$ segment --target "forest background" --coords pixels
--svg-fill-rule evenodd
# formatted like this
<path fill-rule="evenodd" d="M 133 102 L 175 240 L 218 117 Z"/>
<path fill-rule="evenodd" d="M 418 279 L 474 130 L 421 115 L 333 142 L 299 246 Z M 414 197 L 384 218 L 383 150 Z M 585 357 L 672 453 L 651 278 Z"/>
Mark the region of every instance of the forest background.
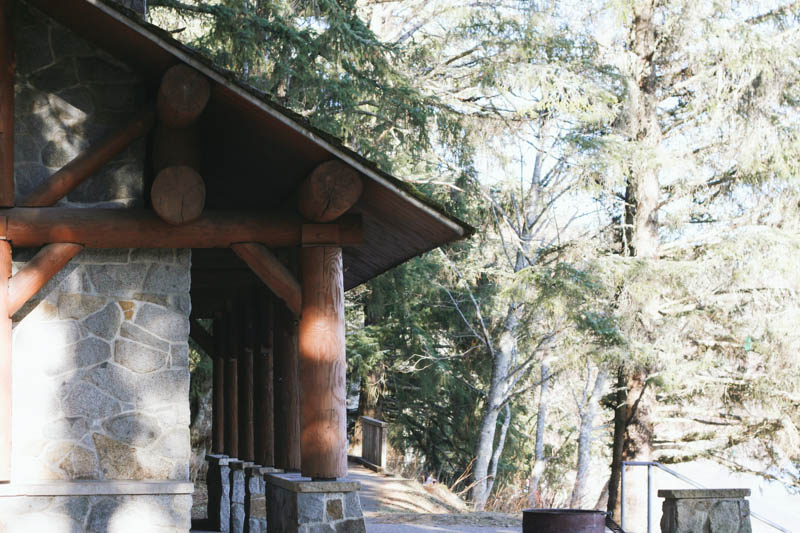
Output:
<path fill-rule="evenodd" d="M 482 509 L 517 510 L 523 506 L 605 508 L 619 513 L 620 462 L 631 459 L 682 463 L 702 458 L 779 482 L 790 492 L 800 492 L 800 188 L 798 184 L 800 69 L 800 1 L 592 0 L 316 0 L 308 3 L 285 0 L 148 0 L 150 20 L 345 143 L 477 228 L 474 237 L 419 257 L 348 293 L 348 381 L 359 402 L 353 416 L 370 415 L 389 421 L 397 469 L 432 473 Z M 631 476 L 628 504 L 644 513 L 642 479 Z M 204 395 L 203 363 L 194 370 L 194 394 Z"/>

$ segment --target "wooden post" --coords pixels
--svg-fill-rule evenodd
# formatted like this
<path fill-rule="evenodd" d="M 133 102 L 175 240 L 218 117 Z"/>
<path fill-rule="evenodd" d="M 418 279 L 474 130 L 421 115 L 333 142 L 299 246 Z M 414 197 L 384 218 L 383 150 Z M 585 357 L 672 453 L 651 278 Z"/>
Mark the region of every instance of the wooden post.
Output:
<path fill-rule="evenodd" d="M 224 453 L 225 448 L 224 397 L 225 367 L 223 355 L 225 352 L 226 332 L 224 330 L 224 321 L 220 312 L 215 317 L 213 325 L 213 343 L 215 348 L 213 356 L 212 409 L 212 452 L 218 454 Z"/>
<path fill-rule="evenodd" d="M 303 308 L 299 331 L 299 350 L 301 394 L 301 452 L 302 474 L 313 479 L 332 479 L 347 476 L 346 437 L 346 389 L 345 326 L 342 251 L 340 247 L 304 247 L 301 252 L 302 266 Z"/>
<path fill-rule="evenodd" d="M 14 10 L 15 0 L 0 0 L 0 206 L 7 207 L 14 205 L 14 78 L 16 66 L 13 27 Z"/>
<path fill-rule="evenodd" d="M 273 390 L 272 386 L 273 374 L 273 317 L 272 300 L 266 291 L 259 291 L 257 298 L 257 319 L 256 336 L 254 350 L 254 418 L 255 422 L 254 435 L 256 462 L 264 466 L 274 466 L 274 447 Z"/>
<path fill-rule="evenodd" d="M 253 377 L 254 365 L 254 355 L 253 351 L 255 340 L 254 306 L 251 298 L 248 302 L 240 307 L 240 311 L 234 315 L 240 326 L 236 329 L 240 333 L 238 356 L 239 362 L 239 387 L 240 395 L 239 400 L 240 458 L 245 461 L 255 461 L 254 438 L 253 392 L 254 381 Z"/>
<path fill-rule="evenodd" d="M 155 179 L 151 188 L 151 200 L 153 208 L 160 218 L 169 224 L 178 225 L 191 222 L 199 218 L 203 211 L 205 205 L 206 191 L 203 179 L 194 169 L 188 166 L 170 166 L 159 172 Z"/>
<path fill-rule="evenodd" d="M 231 315 L 232 310 L 230 305 L 225 317 L 225 332 L 227 333 L 226 346 L 225 373 L 224 402 L 225 412 L 224 453 L 230 457 L 235 458 L 239 457 L 238 400 L 238 377 L 237 360 L 232 356 L 236 353 L 235 332 L 234 324 Z"/>
<path fill-rule="evenodd" d="M 274 392 L 275 466 L 290 472 L 300 471 L 301 463 L 300 438 L 300 419 L 297 342 L 297 320 L 293 313 L 281 302 L 275 302 L 274 363 Z"/>
<path fill-rule="evenodd" d="M 11 476 L 11 441 L 12 419 L 12 351 L 11 347 L 12 333 L 12 322 L 9 310 L 8 288 L 12 265 L 11 247 L 8 241 L 0 239 L 0 483 L 10 482 Z"/>

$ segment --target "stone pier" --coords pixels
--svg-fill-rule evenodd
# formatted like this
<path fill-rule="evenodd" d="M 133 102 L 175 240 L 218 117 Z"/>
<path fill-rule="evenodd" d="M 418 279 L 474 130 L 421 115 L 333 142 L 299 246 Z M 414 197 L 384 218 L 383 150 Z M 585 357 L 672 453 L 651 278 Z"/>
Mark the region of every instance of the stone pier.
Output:
<path fill-rule="evenodd" d="M 692 489 L 690 490 L 658 490 L 658 496 L 664 498 L 661 526 L 661 533 L 751 533 L 750 510 L 747 498 L 750 494 L 750 489 Z"/>
<path fill-rule="evenodd" d="M 267 508 L 268 522 L 271 530 L 287 533 L 309 533 L 314 532 L 337 533 L 365 533 L 366 529 L 359 498 L 360 483 L 343 479 L 332 481 L 313 481 L 297 473 L 267 474 L 265 478 L 267 487 Z"/>

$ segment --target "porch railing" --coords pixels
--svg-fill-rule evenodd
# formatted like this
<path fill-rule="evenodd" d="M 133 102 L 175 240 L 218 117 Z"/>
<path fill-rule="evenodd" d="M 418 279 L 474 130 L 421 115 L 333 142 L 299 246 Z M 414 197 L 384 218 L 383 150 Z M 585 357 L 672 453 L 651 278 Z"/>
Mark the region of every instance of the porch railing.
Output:
<path fill-rule="evenodd" d="M 362 425 L 362 458 L 367 462 L 381 470 L 385 469 L 387 465 L 386 455 L 387 449 L 387 443 L 388 423 L 372 418 L 364 416 L 360 418 Z"/>
<path fill-rule="evenodd" d="M 657 468 L 690 485 L 699 489 L 705 489 L 706 487 L 683 475 L 657 462 L 635 461 L 624 461 L 622 465 L 621 480 L 621 525 L 624 530 L 625 526 L 625 470 L 626 466 L 647 466 L 647 532 L 652 533 L 652 468 Z M 750 514 L 753 518 L 783 533 L 792 533 L 791 531 L 768 519 L 756 513 L 751 511 Z"/>

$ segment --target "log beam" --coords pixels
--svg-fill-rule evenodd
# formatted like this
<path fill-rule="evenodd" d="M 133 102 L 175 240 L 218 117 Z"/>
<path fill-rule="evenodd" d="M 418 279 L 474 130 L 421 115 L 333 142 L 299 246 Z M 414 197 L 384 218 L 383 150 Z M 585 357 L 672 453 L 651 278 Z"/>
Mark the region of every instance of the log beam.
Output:
<path fill-rule="evenodd" d="M 15 0 L 0 0 L 0 207 L 14 206 L 14 80 L 16 65 L 13 28 L 14 8 Z"/>
<path fill-rule="evenodd" d="M 298 211 L 306 218 L 315 222 L 330 222 L 347 212 L 359 199 L 363 190 L 363 184 L 357 171 L 348 165 L 338 160 L 321 163 L 302 183 L 299 190 L 297 203 Z"/>
<path fill-rule="evenodd" d="M 11 316 L 21 309 L 28 300 L 32 297 L 74 257 L 83 249 L 82 245 L 67 243 L 56 243 L 44 246 L 31 260 L 12 277 L 8 283 L 8 310 Z"/>
<path fill-rule="evenodd" d="M 151 190 L 151 199 L 154 210 L 161 219 L 172 225 L 180 225 L 194 221 L 200 217 L 205 206 L 206 190 L 202 177 L 191 167 L 182 165 L 167 167 L 159 172 L 154 181 Z"/>
<path fill-rule="evenodd" d="M 47 207 L 55 204 L 120 153 L 136 139 L 146 134 L 152 127 L 155 121 L 155 112 L 149 108 L 142 111 L 122 128 L 108 136 L 96 146 L 92 147 L 71 161 L 31 193 L 22 201 L 21 205 L 29 207 Z"/>
<path fill-rule="evenodd" d="M 270 247 L 293 247 L 302 243 L 302 225 L 297 215 L 271 212 L 233 212 L 227 211 L 207 212 L 194 222 L 177 226 L 169 225 L 147 210 L 44 208 L 12 208 L 0 210 L 0 230 L 0 234 L 5 228 L 5 235 L 0 235 L 20 247 L 35 247 L 50 243 L 65 242 L 80 244 L 90 248 L 225 248 L 237 243 L 262 243 Z M 343 246 L 360 244 L 363 238 L 360 216 L 339 220 L 339 244 Z"/>
<path fill-rule="evenodd" d="M 157 98 L 158 119 L 171 128 L 181 128 L 189 126 L 197 120 L 205 109 L 210 97 L 210 86 L 206 77 L 196 70 L 186 65 L 180 64 L 174 66 L 167 70 L 162 79 Z"/>
<path fill-rule="evenodd" d="M 300 285 L 292 274 L 272 253 L 269 249 L 259 243 L 241 243 L 232 245 L 231 248 L 276 295 L 284 301 L 289 309 L 296 315 L 300 315 L 302 298 Z"/>
<path fill-rule="evenodd" d="M 299 328 L 299 358 L 301 393 L 301 455 L 302 475 L 314 479 L 332 479 L 347 476 L 346 435 L 345 328 L 342 250 L 337 247 L 312 247 L 301 249 L 303 299 L 302 316 Z"/>
<path fill-rule="evenodd" d="M 10 482 L 11 466 L 12 399 L 12 351 L 11 347 L 12 335 L 12 322 L 9 311 L 9 280 L 11 276 L 12 259 L 10 242 L 0 239 L 0 483 Z"/>

